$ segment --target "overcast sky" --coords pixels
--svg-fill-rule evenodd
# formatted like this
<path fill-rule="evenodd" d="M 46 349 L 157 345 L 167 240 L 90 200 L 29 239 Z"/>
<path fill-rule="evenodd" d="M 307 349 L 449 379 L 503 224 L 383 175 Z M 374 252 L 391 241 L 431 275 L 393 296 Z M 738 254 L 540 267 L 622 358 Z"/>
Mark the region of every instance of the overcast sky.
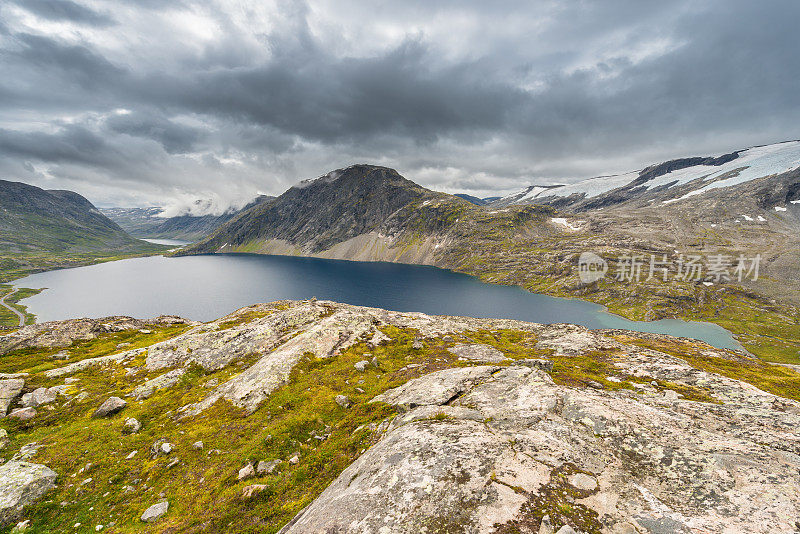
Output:
<path fill-rule="evenodd" d="M 570 182 L 592 176 L 631 170 L 674 157 L 711 154 L 800 137 L 800 0 L 688 0 L 518 1 L 496 2 L 461 0 L 184 1 L 178 0 L 6 0 L 0 4 L 0 178 L 78 191 L 99 205 L 180 205 L 202 197 L 220 206 L 249 199 L 258 192 L 278 194 L 297 181 L 358 162 L 388 165 L 415 182 L 438 190 L 485 195 L 519 189 L 531 183 Z"/>

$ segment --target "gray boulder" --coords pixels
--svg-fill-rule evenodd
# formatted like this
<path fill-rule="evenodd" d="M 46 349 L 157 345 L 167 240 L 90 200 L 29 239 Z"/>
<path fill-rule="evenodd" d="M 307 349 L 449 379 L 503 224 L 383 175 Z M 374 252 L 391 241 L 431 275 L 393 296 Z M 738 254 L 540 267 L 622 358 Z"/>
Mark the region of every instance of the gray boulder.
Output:
<path fill-rule="evenodd" d="M 345 408 L 349 408 L 352 404 L 351 400 L 346 396 L 340 394 L 335 397 L 335 401 L 340 407 Z"/>
<path fill-rule="evenodd" d="M 123 434 L 134 434 L 140 431 L 142 425 L 136 418 L 130 417 L 125 420 L 123 427 L 123 431 L 122 429 Z"/>
<path fill-rule="evenodd" d="M 57 390 L 40 387 L 30 393 L 27 393 L 23 395 L 21 400 L 23 407 L 38 407 L 38 406 L 51 403 L 55 401 L 57 397 Z"/>
<path fill-rule="evenodd" d="M 273 473 L 282 462 L 279 458 L 271 461 L 259 461 L 256 466 L 256 473 L 259 475 L 268 475 Z"/>
<path fill-rule="evenodd" d="M 0 525 L 9 525 L 19 519 L 24 507 L 37 501 L 48 491 L 54 487 L 57 476 L 55 472 L 43 465 L 16 461 L 10 461 L 0 467 Z"/>
<path fill-rule="evenodd" d="M 8 379 L 0 380 L 0 417 L 4 417 L 7 413 L 10 405 L 17 396 L 19 396 L 24 386 L 24 379 L 16 378 L 14 379 Z"/>
<path fill-rule="evenodd" d="M 169 505 L 168 501 L 162 501 L 151 506 L 145 510 L 141 517 L 141 521 L 146 522 L 153 522 L 157 520 L 166 514 L 168 510 Z"/>
<path fill-rule="evenodd" d="M 127 406 L 127 402 L 118 397 L 112 396 L 102 403 L 92 415 L 93 418 L 99 418 L 111 416 L 117 413 Z"/>
<path fill-rule="evenodd" d="M 248 479 L 254 477 L 256 473 L 252 463 L 248 463 L 247 465 L 242 468 L 238 471 L 237 480 L 240 481 Z"/>
<path fill-rule="evenodd" d="M 25 408 L 21 408 L 13 410 L 8 416 L 10 418 L 15 418 L 21 421 L 27 421 L 31 419 L 36 416 L 37 412 L 34 408 L 30 407 Z"/>

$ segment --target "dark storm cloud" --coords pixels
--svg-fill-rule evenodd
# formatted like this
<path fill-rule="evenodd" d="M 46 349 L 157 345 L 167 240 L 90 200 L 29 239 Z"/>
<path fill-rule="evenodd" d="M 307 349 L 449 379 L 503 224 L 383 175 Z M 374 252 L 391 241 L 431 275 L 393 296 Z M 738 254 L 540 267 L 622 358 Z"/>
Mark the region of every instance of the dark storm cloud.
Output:
<path fill-rule="evenodd" d="M 485 70 L 474 64 L 460 64 L 453 67 L 433 69 L 427 64 L 429 54 L 420 43 L 410 42 L 378 58 L 336 60 L 317 48 L 281 53 L 267 65 L 199 74 L 196 78 L 148 77 L 141 85 L 144 98 L 191 112 L 219 114 L 240 121 L 264 124 L 304 138 L 330 143 L 387 134 L 411 137 L 425 143 L 445 133 L 469 130 L 496 131 L 508 123 L 507 115 L 525 102 L 525 95 L 512 87 L 487 79 Z"/>
<path fill-rule="evenodd" d="M 0 132 L 0 153 L 8 158 L 52 164 L 55 175 L 68 165 L 75 180 L 84 166 L 89 181 L 100 167 L 113 178 L 117 164 L 131 180 L 138 160 L 164 162 L 162 178 L 187 191 L 223 190 L 227 179 L 275 194 L 294 180 L 358 161 L 371 161 L 396 166 L 409 177 L 431 186 L 482 191 L 520 187 L 532 181 L 572 179 L 641 167 L 667 157 L 707 154 L 800 136 L 800 43 L 795 26 L 800 17 L 800 2 L 773 0 L 757 3 L 741 0 L 641 2 L 633 1 L 537 3 L 411 2 L 376 7 L 355 0 L 280 3 L 271 10 L 259 4 L 130 2 L 101 2 L 92 8 L 67 0 L 19 1 L 19 5 L 41 19 L 66 21 L 95 28 L 91 34 L 72 29 L 54 33 L 24 22 L 13 10 L 0 10 L 7 32 L 0 36 L 0 108 L 7 117 Z M 23 168 L 22 164 L 0 167 L 0 172 Z"/>
<path fill-rule="evenodd" d="M 70 0 L 17 0 L 15 3 L 28 11 L 45 19 L 56 21 L 64 20 L 82 24 L 85 24 L 102 27 L 112 25 L 116 23 L 112 18 L 104 14 L 99 13 L 85 6 L 76 3 Z"/>
<path fill-rule="evenodd" d="M 102 137 L 82 126 L 68 126 L 54 133 L 34 132 L 21 132 L 10 130 L 0 129 L 0 152 L 10 157 L 16 157 L 26 160 L 33 160 L 60 163 L 76 163 L 97 166 L 109 167 L 116 162 L 115 151 Z"/>
<path fill-rule="evenodd" d="M 173 122 L 162 117 L 151 113 L 127 113 L 110 117 L 106 122 L 107 128 L 113 132 L 138 137 L 153 139 L 161 144 L 166 152 L 172 154 L 191 152 L 196 142 L 202 137 L 203 133 L 199 129 Z"/>

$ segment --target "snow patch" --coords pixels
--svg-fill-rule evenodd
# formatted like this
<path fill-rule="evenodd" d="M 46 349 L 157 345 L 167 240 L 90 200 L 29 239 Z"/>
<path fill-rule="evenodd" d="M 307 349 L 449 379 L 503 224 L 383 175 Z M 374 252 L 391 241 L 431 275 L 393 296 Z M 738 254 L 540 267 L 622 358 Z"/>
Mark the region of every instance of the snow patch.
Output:
<path fill-rule="evenodd" d="M 563 226 L 572 231 L 578 231 L 582 228 L 579 226 L 574 226 L 564 218 L 551 218 L 551 222 L 557 225 Z"/>
<path fill-rule="evenodd" d="M 774 208 L 776 212 L 786 212 L 788 208 L 777 206 Z"/>

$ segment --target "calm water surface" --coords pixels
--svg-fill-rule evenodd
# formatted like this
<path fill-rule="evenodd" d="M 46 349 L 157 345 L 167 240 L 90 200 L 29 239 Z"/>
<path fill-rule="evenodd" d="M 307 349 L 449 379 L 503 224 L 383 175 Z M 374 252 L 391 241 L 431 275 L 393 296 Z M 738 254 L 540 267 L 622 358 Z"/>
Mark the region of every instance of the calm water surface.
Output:
<path fill-rule="evenodd" d="M 573 323 L 592 328 L 618 328 L 696 338 L 721 348 L 740 348 L 729 332 L 714 324 L 674 320 L 632 322 L 607 312 L 601 306 L 581 300 L 556 298 L 527 292 L 519 288 L 486 284 L 471 276 L 426 266 L 242 254 L 226 254 L 169 258 L 158 256 L 117 261 L 90 266 L 39 273 L 13 282 L 16 286 L 49 289 L 23 301 L 40 321 L 115 315 L 127 315 L 143 318 L 166 314 L 174 314 L 201 321 L 213 320 L 246 305 L 283 299 L 317 298 L 400 311 L 420 311 L 428 314 L 515 319 L 541 323 Z"/>

